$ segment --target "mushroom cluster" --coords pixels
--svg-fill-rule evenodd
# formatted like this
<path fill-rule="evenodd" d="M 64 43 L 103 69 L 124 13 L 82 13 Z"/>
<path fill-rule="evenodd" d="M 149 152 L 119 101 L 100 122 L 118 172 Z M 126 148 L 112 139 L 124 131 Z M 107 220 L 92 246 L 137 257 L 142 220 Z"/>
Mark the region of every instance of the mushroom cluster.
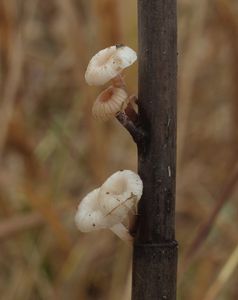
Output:
<path fill-rule="evenodd" d="M 83 232 L 87 232 L 95 230 L 104 229 L 108 228 L 123 240 L 127 241 L 131 241 L 132 237 L 129 232 L 129 224 L 131 219 L 136 215 L 138 202 L 142 196 L 143 184 L 138 174 L 135 173 L 129 170 L 123 170 L 117 172 L 112 175 L 103 183 L 101 187 L 94 190 L 84 197 L 79 204 L 75 219 L 76 224 L 79 230 Z"/>
<path fill-rule="evenodd" d="M 122 71 L 126 68 L 133 64 L 137 59 L 137 55 L 135 51 L 128 47 L 121 44 L 120 45 L 116 45 L 103 49 L 93 56 L 89 63 L 85 75 L 85 80 L 89 85 L 100 86 L 108 83 L 111 79 L 112 83 L 107 89 L 100 93 L 95 102 L 92 109 L 92 113 L 95 118 L 102 120 L 107 120 L 115 116 L 120 112 L 124 111 L 128 105 L 131 99 L 126 92 L 125 83 L 122 75 Z"/>
<path fill-rule="evenodd" d="M 123 240 L 127 241 L 131 241 L 130 226 L 137 212 L 137 206 L 142 194 L 143 184 L 138 174 L 128 170 L 123 170 L 115 173 L 104 182 L 101 187 L 94 190 L 84 197 L 79 205 L 75 218 L 76 225 L 80 231 L 85 232 L 108 228 Z M 115 116 L 120 123 L 128 130 L 135 142 L 139 141 L 142 133 L 136 126 L 134 122 L 137 118 L 137 105 L 135 96 L 128 96 L 124 79 L 122 73 L 123 70 L 133 64 L 137 58 L 136 52 L 130 48 L 121 44 L 106 48 L 98 52 L 90 61 L 85 74 L 85 80 L 90 85 L 99 86 L 111 81 L 111 85 L 101 92 L 94 103 L 92 113 L 95 118 L 102 120 L 106 120 Z"/>

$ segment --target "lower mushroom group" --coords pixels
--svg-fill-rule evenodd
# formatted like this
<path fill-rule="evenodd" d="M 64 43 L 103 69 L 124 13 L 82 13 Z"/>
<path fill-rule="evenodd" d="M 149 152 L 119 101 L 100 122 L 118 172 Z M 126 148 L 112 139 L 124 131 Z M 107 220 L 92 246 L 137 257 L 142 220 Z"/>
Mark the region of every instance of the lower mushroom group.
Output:
<path fill-rule="evenodd" d="M 141 179 L 137 174 L 129 170 L 123 170 L 115 173 L 107 179 L 101 187 L 94 190 L 84 197 L 80 203 L 75 217 L 75 221 L 77 226 L 80 231 L 85 232 L 108 228 L 123 240 L 128 241 L 133 239 L 128 230 L 128 225 L 130 217 L 136 214 L 138 201 L 140 200 L 142 194 L 143 186 Z"/>

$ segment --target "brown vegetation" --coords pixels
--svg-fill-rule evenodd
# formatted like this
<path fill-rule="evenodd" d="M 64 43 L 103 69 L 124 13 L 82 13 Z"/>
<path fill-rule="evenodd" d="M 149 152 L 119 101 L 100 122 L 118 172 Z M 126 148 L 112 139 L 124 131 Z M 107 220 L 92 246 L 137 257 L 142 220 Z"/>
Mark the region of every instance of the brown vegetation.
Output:
<path fill-rule="evenodd" d="M 92 104 L 100 89 L 88 87 L 84 81 L 85 68 L 92 54 L 101 48 L 117 43 L 123 43 L 137 49 L 136 1 L 116 0 L 52 0 L 48 1 L 16 0 L 1 0 L 0 6 L 0 298 L 6 300 L 47 300 L 56 299 L 85 300 L 94 299 L 127 300 L 130 296 L 130 276 L 131 248 L 108 232 L 84 234 L 77 231 L 74 224 L 74 215 L 79 201 L 86 193 L 102 183 L 114 171 L 125 168 L 136 170 L 136 151 L 127 132 L 115 121 L 101 123 L 94 120 L 91 115 Z M 178 300 L 238 300 L 237 278 L 238 274 L 237 236 L 238 216 L 237 198 L 238 194 L 237 155 L 238 143 L 238 1 L 214 0 L 178 0 L 179 27 L 178 136 L 177 214 L 177 236 L 180 246 Z M 136 65 L 126 72 L 129 92 L 137 93 Z"/>

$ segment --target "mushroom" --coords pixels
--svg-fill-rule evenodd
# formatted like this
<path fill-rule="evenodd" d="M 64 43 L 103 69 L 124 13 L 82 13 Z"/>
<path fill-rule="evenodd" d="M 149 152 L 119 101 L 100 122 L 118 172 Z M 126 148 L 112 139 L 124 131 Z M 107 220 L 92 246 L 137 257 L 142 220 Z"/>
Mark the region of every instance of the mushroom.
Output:
<path fill-rule="evenodd" d="M 133 239 L 129 232 L 126 223 L 128 223 L 129 215 L 136 214 L 137 204 L 142 194 L 142 190 L 143 186 L 140 177 L 132 171 L 126 170 L 114 173 L 111 177 L 109 177 L 101 187 L 94 190 L 84 197 L 79 205 L 75 218 L 75 222 L 79 231 L 86 232 L 95 230 L 108 228 L 123 240 L 130 241 Z"/>
<path fill-rule="evenodd" d="M 80 203 L 77 210 L 75 217 L 75 222 L 78 229 L 82 232 L 88 232 L 101 229 L 109 229 L 113 232 L 124 241 L 131 241 L 132 237 L 129 232 L 127 228 L 122 224 L 120 222 L 118 218 L 114 216 L 112 216 L 105 214 L 100 210 L 98 198 L 99 194 L 99 187 L 85 196 Z"/>
<path fill-rule="evenodd" d="M 101 210 L 107 215 L 114 216 L 118 218 L 122 222 L 127 218 L 129 213 L 136 215 L 137 209 L 137 204 L 141 197 L 143 188 L 143 184 L 138 174 L 135 173 L 129 170 L 122 170 L 115 173 L 107 179 L 100 189 L 99 194 L 99 205 Z"/>
<path fill-rule="evenodd" d="M 121 74 L 121 71 L 126 68 L 133 64 L 137 60 L 137 55 L 135 51 L 128 47 L 123 45 L 115 45 L 104 49 L 100 51 L 95 55 L 93 56 L 88 65 L 85 75 L 85 79 L 88 84 L 97 86 L 102 85 Z"/>
<path fill-rule="evenodd" d="M 109 119 L 115 116 L 118 112 L 123 111 L 126 107 L 128 103 L 128 96 L 125 90 L 121 88 L 113 87 L 115 86 L 111 86 L 99 94 L 94 103 L 92 109 L 92 113 L 94 117 L 98 119 L 105 120 Z"/>
<path fill-rule="evenodd" d="M 75 222 L 78 229 L 83 232 L 87 232 L 104 228 L 108 228 L 109 218 L 105 218 L 102 212 L 99 207 L 98 202 L 99 187 L 85 196 L 80 203 L 75 217 Z"/>

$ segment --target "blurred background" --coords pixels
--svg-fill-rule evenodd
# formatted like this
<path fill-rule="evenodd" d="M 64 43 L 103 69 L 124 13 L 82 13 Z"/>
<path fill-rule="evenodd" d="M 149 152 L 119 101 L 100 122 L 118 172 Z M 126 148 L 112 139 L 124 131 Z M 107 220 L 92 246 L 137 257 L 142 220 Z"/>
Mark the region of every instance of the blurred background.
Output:
<path fill-rule="evenodd" d="M 74 216 L 78 203 L 86 193 L 98 186 L 111 174 L 121 168 L 136 170 L 136 148 L 128 134 L 115 120 L 104 123 L 96 122 L 91 115 L 92 103 L 100 90 L 86 85 L 84 81 L 84 73 L 89 60 L 95 52 L 112 44 L 121 43 L 137 49 L 137 13 L 136 0 L 0 0 L 0 299 L 7 300 L 130 300 L 130 279 L 131 249 L 110 232 L 104 231 L 84 234 L 77 231 L 74 224 Z M 238 164 L 237 160 L 238 144 L 238 0 L 178 0 L 179 57 L 178 98 L 177 238 L 179 243 L 178 300 L 238 300 L 238 238 L 237 234 L 238 218 Z M 137 93 L 137 64 L 125 72 L 129 93 Z"/>

